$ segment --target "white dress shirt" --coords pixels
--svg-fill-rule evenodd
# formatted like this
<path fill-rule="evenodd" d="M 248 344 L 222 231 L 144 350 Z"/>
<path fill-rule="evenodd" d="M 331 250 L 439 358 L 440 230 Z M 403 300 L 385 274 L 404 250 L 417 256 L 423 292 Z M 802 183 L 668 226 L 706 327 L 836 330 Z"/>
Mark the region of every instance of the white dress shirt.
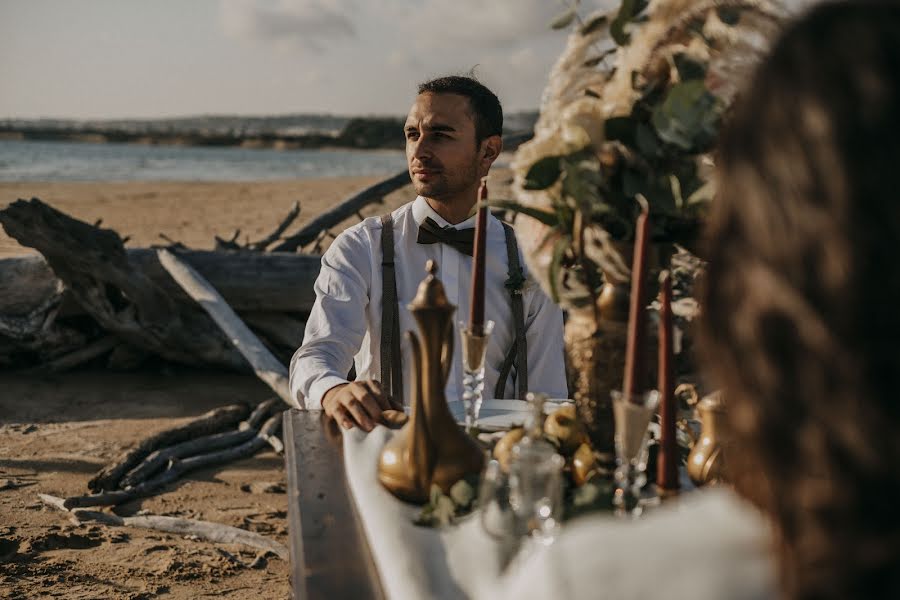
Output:
<path fill-rule="evenodd" d="M 332 387 L 346 382 L 351 365 L 355 363 L 357 380 L 380 379 L 380 353 L 382 284 L 381 220 L 371 217 L 348 229 L 337 237 L 322 257 L 321 271 L 315 283 L 316 301 L 307 322 L 304 340 L 291 361 L 290 378 L 291 393 L 308 409 L 320 409 L 322 396 Z M 421 196 L 394 211 L 396 284 L 398 293 L 403 375 L 404 404 L 408 405 L 412 378 L 412 353 L 404 332 L 412 330 L 420 335 L 418 326 L 407 307 L 414 297 L 419 284 L 426 275 L 425 266 L 428 259 L 434 260 L 449 301 L 458 308 L 453 318 L 456 331 L 459 320 L 468 320 L 472 258 L 445 244 L 420 244 L 416 241 L 419 226 L 428 216 L 441 227 L 450 226 Z M 529 275 L 523 261 L 527 281 L 522 289 L 528 354 L 528 390 L 566 398 L 567 390 L 563 354 L 563 320 L 561 311 L 542 291 Z M 486 356 L 484 399 L 493 399 L 499 368 L 516 338 L 509 291 L 504 285 L 508 277 L 507 252 L 503 225 L 494 217 L 489 215 L 486 245 L 485 318 L 495 321 Z M 455 330 L 453 362 L 446 389 L 448 402 L 461 401 L 462 371 L 459 335 Z M 505 398 L 515 397 L 514 368 L 505 387 Z M 474 227 L 475 216 L 454 227 L 461 229 Z"/>

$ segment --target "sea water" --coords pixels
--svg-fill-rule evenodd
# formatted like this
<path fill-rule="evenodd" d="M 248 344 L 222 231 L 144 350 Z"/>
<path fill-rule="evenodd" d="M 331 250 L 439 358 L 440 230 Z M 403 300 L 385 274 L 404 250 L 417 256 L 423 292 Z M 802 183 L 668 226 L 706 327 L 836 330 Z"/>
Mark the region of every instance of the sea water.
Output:
<path fill-rule="evenodd" d="M 0 140 L 0 182 L 39 181 L 250 181 L 323 177 L 391 175 L 407 168 L 403 151 L 383 150 L 299 149 L 293 150 L 249 149 L 234 147 L 155 146 L 138 144 Z"/>

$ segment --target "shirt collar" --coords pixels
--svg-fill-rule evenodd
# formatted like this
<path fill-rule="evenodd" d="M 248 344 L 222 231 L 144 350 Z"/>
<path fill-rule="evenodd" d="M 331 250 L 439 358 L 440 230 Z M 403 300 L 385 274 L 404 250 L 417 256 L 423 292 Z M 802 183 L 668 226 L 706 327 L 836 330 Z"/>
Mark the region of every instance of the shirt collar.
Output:
<path fill-rule="evenodd" d="M 476 215 L 473 215 L 467 219 L 455 225 L 451 224 L 442 217 L 430 206 L 425 198 L 418 195 L 413 203 L 412 210 L 413 217 L 417 225 L 423 224 L 426 218 L 430 218 L 438 224 L 442 228 L 451 227 L 460 230 L 475 227 Z M 488 212 L 488 227 L 493 229 L 496 218 Z"/>

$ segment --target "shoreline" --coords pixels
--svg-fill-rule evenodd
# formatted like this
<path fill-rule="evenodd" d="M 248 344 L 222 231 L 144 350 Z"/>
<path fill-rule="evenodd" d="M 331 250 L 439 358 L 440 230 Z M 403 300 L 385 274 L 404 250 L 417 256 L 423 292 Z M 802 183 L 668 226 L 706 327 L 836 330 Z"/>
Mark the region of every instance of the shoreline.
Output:
<path fill-rule="evenodd" d="M 383 180 L 382 176 L 340 176 L 301 179 L 238 181 L 86 181 L 0 182 L 0 209 L 19 199 L 37 198 L 72 217 L 90 223 L 102 220 L 101 227 L 113 229 L 123 238 L 128 238 L 126 247 L 144 247 L 167 244 L 160 233 L 193 249 L 214 249 L 216 236 L 228 240 L 240 229 L 239 241 L 262 239 L 274 231 L 296 202 L 300 203 L 301 213 L 284 235 L 289 235 L 325 211 L 365 188 Z M 416 194 L 411 184 L 385 196 L 384 202 L 369 205 L 360 212 L 365 217 L 383 214 L 413 200 Z M 0 228 L 0 259 L 36 253 L 35 249 L 21 246 Z M 493 198 L 508 197 L 508 181 L 511 176 L 509 169 L 494 168 L 489 179 Z M 335 234 L 360 221 L 354 215 L 332 229 Z"/>

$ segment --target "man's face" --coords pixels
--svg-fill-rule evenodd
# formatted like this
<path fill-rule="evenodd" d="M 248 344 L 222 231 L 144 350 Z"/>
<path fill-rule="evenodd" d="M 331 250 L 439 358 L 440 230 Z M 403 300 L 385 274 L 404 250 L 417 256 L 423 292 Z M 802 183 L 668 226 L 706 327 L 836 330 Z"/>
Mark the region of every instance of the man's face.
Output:
<path fill-rule="evenodd" d="M 423 93 L 418 96 L 409 113 L 405 124 L 406 152 L 409 172 L 418 195 L 437 200 L 450 200 L 476 186 L 480 177 L 479 166 L 479 146 L 476 142 L 475 126 L 468 99 L 456 94 L 443 94 Z"/>

